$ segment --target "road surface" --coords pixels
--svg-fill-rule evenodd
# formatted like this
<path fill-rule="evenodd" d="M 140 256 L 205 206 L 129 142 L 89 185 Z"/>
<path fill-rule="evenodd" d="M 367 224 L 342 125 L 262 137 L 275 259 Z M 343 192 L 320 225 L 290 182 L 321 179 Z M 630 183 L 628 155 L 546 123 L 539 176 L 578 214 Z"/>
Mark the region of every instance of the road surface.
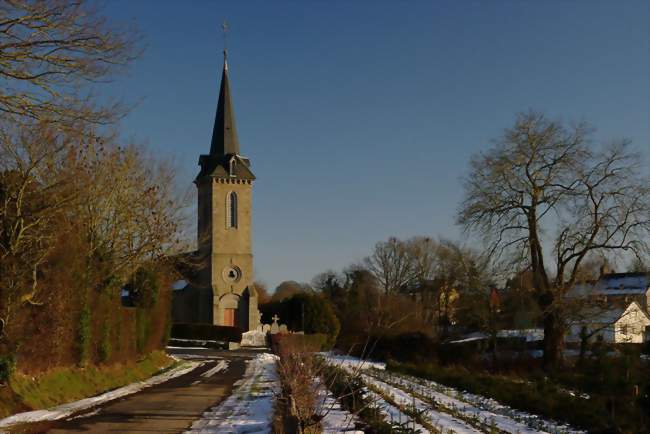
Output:
<path fill-rule="evenodd" d="M 245 361 L 255 356 L 257 352 L 248 350 L 226 351 L 203 349 L 198 350 L 184 349 L 175 349 L 168 352 L 178 357 L 201 361 L 205 361 L 205 364 L 184 375 L 129 396 L 90 410 L 65 420 L 34 424 L 10 431 L 14 433 L 48 433 L 52 434 L 69 433 L 180 433 L 189 428 L 192 422 L 199 418 L 204 411 L 217 404 L 230 395 L 234 382 L 241 378 L 245 370 Z M 228 367 L 225 371 L 217 368 L 218 363 L 224 364 L 223 360 L 228 361 Z"/>

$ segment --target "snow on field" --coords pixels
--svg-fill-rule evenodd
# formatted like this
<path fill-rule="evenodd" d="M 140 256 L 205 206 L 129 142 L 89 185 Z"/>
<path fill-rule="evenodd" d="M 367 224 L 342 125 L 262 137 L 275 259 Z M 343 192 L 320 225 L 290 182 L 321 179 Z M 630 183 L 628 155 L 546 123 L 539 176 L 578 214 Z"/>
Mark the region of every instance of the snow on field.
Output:
<path fill-rule="evenodd" d="M 444 387 L 429 381 L 393 375 L 386 372 L 376 376 L 388 383 L 413 392 L 418 395 L 433 401 L 452 412 L 456 412 L 470 420 L 475 421 L 489 427 L 494 427 L 504 432 L 526 434 L 543 433 L 548 424 L 544 424 L 538 417 L 530 415 L 523 417 L 524 413 L 517 412 L 506 415 L 484 409 L 487 400 L 482 397 L 481 406 L 472 405 L 467 398 L 471 396 L 477 399 L 477 396 L 458 392 L 454 389 Z M 491 406 L 492 410 L 505 410 L 510 408 L 498 404 L 493 400 L 489 400 L 498 405 Z M 550 429 L 549 432 L 567 432 L 565 426 L 562 431 Z M 443 389 L 446 393 L 438 392 Z M 523 420 L 529 422 L 524 424 Z"/>
<path fill-rule="evenodd" d="M 321 420 L 322 434 L 363 434 L 363 431 L 356 430 L 355 426 L 358 421 L 356 417 L 341 407 L 339 403 L 327 389 L 325 385 L 321 384 L 318 389 L 317 404 L 317 413 L 323 416 L 323 419 Z"/>
<path fill-rule="evenodd" d="M 18 424 L 57 420 L 65 418 L 74 414 L 105 403 L 140 391 L 145 388 L 165 382 L 171 379 L 187 373 L 204 364 L 202 362 L 188 361 L 159 375 L 152 377 L 147 380 L 130 384 L 126 386 L 107 392 L 97 396 L 65 404 L 49 409 L 19 413 L 0 420 L 0 429 Z"/>
<path fill-rule="evenodd" d="M 279 393 L 279 383 L 276 372 L 276 366 L 277 356 L 263 352 L 247 362 L 247 367 L 242 379 L 235 382 L 235 387 L 232 394 L 220 404 L 205 412 L 199 420 L 195 421 L 186 433 L 199 434 L 234 434 L 249 433 L 262 434 L 271 432 L 271 423 L 273 416 L 273 404 L 275 394 Z"/>
<path fill-rule="evenodd" d="M 429 404 L 424 402 L 405 391 L 391 385 L 368 375 L 362 373 L 362 379 L 364 383 L 371 387 L 382 391 L 382 394 L 388 395 L 393 401 L 403 408 L 414 407 L 417 412 L 421 412 L 423 418 L 429 421 L 431 425 L 437 428 L 442 432 L 452 432 L 462 434 L 479 434 L 482 432 L 477 430 L 470 425 L 457 418 L 447 413 L 437 411 Z"/>
<path fill-rule="evenodd" d="M 448 414 L 436 411 L 431 406 L 401 390 L 363 373 L 361 377 L 364 383 L 368 386 L 368 397 L 380 410 L 388 422 L 401 424 L 407 422 L 417 432 L 426 433 L 430 432 L 420 424 L 414 422 L 412 417 L 405 414 L 400 408 L 407 408 L 414 406 L 416 411 L 423 412 L 423 417 L 429 421 L 434 427 L 439 428 L 442 432 L 471 433 L 481 433 L 462 421 Z M 386 368 L 384 363 L 368 361 L 348 356 L 330 355 L 325 356 L 329 362 L 353 374 L 362 372 L 377 371 L 382 371 Z M 395 406 L 388 402 L 379 394 L 372 389 L 380 390 L 382 394 L 389 396 L 398 406 Z"/>
<path fill-rule="evenodd" d="M 391 398 L 400 406 L 414 405 L 437 428 L 442 428 L 444 432 L 481 432 L 481 429 L 497 429 L 501 432 L 526 434 L 541 433 L 582 433 L 566 425 L 543 419 L 538 416 L 514 409 L 489 398 L 468 393 L 427 380 L 415 377 L 395 374 L 385 370 L 385 364 L 361 360 L 350 356 L 338 356 L 327 354 L 325 356 L 329 362 L 342 368 L 351 373 L 359 373 L 365 383 Z"/>
<path fill-rule="evenodd" d="M 395 424 L 405 424 L 415 432 L 422 434 L 428 434 L 431 432 L 421 425 L 413 421 L 413 418 L 407 415 L 398 408 L 385 400 L 382 396 L 370 389 L 366 389 L 366 395 L 370 402 L 372 402 L 374 406 L 378 408 L 386 421 Z"/>
<path fill-rule="evenodd" d="M 328 362 L 336 366 L 347 370 L 350 372 L 373 368 L 380 370 L 384 370 L 386 365 L 385 363 L 368 360 L 365 360 L 346 355 L 337 355 L 330 353 L 320 353 L 321 356 L 326 357 Z"/>

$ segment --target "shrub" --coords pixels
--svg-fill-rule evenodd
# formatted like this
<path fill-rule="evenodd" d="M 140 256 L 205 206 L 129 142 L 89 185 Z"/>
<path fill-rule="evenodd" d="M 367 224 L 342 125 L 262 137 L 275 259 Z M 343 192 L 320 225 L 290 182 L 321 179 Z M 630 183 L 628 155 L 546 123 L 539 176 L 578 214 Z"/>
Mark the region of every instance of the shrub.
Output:
<path fill-rule="evenodd" d="M 324 334 L 310 334 L 306 335 L 298 334 L 276 334 L 271 336 L 271 346 L 274 353 L 279 354 L 281 353 L 280 347 L 282 346 L 292 348 L 297 348 L 304 352 L 317 352 L 329 349 L 328 344 L 328 336 Z"/>
<path fill-rule="evenodd" d="M 304 346 L 305 339 L 294 339 L 301 335 L 279 335 L 274 335 L 275 341 L 274 350 L 279 357 L 277 365 L 277 372 L 281 386 L 281 393 L 278 401 L 279 410 L 283 410 L 283 416 L 285 429 L 281 432 L 315 433 L 319 419 L 317 401 L 318 391 L 318 383 L 313 380 L 319 375 L 321 361 L 316 359 L 311 351 Z"/>
<path fill-rule="evenodd" d="M 149 332 L 149 318 L 146 310 L 138 308 L 136 311 L 136 346 L 138 353 L 142 354 L 144 352 Z"/>
<path fill-rule="evenodd" d="M 262 314 L 266 318 L 270 318 L 274 315 L 278 315 L 283 323 L 287 325 L 290 330 L 296 331 L 301 330 L 308 334 L 323 334 L 327 335 L 327 343 L 330 348 L 333 346 L 340 331 L 340 323 L 334 311 L 332 303 L 321 295 L 308 293 L 298 293 L 287 299 L 266 304 L 261 307 Z"/>
<path fill-rule="evenodd" d="M 5 355 L 0 357 L 0 384 L 6 383 L 9 379 L 15 368 L 15 361 L 12 355 Z"/>
<path fill-rule="evenodd" d="M 102 327 L 102 334 L 101 341 L 99 349 L 99 356 L 100 362 L 106 363 L 110 358 L 112 351 L 112 346 L 111 333 L 110 322 L 107 320 Z"/>
<path fill-rule="evenodd" d="M 129 295 L 134 306 L 142 308 L 149 309 L 156 305 L 158 299 L 159 285 L 158 277 L 154 269 L 148 268 L 139 268 L 132 277 L 130 282 L 126 286 Z"/>
<path fill-rule="evenodd" d="M 543 378 L 535 381 L 523 381 L 519 379 L 474 372 L 462 367 L 454 366 L 443 367 L 433 364 L 403 364 L 389 361 L 387 368 L 392 370 L 432 380 L 442 384 L 492 398 L 502 403 L 527 412 L 538 414 L 545 417 L 567 422 L 577 427 L 585 428 L 591 432 L 602 432 L 612 428 L 614 423 L 608 414 L 606 400 L 596 394 L 587 399 L 574 396 L 554 383 Z"/>
<path fill-rule="evenodd" d="M 91 313 L 87 300 L 84 300 L 84 304 L 80 313 L 79 320 L 78 338 L 79 346 L 79 361 L 80 365 L 84 365 L 90 361 L 91 353 Z"/>
<path fill-rule="evenodd" d="M 242 336 L 242 331 L 239 327 L 219 326 L 210 324 L 192 323 L 176 323 L 172 325 L 171 334 L 171 339 L 183 339 L 206 340 L 236 342 L 241 342 Z"/>
<path fill-rule="evenodd" d="M 368 338 L 368 342 L 363 345 L 358 345 L 352 349 L 353 354 L 363 357 L 369 357 L 380 360 L 395 360 L 404 362 L 423 361 L 429 361 L 433 358 L 437 358 L 437 341 L 424 333 L 416 332 L 391 335 L 374 335 Z M 346 352 L 351 349 L 346 348 L 341 348 Z"/>
<path fill-rule="evenodd" d="M 367 396 L 364 384 L 358 375 L 354 376 L 337 367 L 331 366 L 327 366 L 323 373 L 325 381 L 332 393 L 346 410 L 360 418 L 365 426 L 363 431 L 379 434 L 390 434 L 400 432 L 392 424 L 385 421 L 379 409 Z"/>

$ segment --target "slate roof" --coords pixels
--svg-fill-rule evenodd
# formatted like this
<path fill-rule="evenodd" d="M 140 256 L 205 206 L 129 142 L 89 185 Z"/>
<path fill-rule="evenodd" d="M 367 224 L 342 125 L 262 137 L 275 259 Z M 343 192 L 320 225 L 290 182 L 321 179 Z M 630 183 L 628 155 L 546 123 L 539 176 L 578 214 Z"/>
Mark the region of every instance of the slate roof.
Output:
<path fill-rule="evenodd" d="M 606 295 L 609 296 L 645 295 L 650 287 L 650 273 L 611 273 L 602 275 L 596 282 L 589 282 L 578 284 L 570 291 L 570 296 Z"/>
<path fill-rule="evenodd" d="M 226 55 L 224 51 L 224 63 L 218 101 L 213 130 L 210 153 L 199 156 L 200 172 L 195 180 L 198 184 L 200 179 L 207 176 L 225 179 L 255 180 L 255 176 L 250 167 L 250 160 L 240 155 L 240 150 L 229 82 L 228 67 Z"/>
<path fill-rule="evenodd" d="M 229 82 L 227 59 L 224 51 L 224 62 L 219 96 L 213 129 L 210 152 L 210 155 L 221 155 L 240 154 L 239 144 Z"/>

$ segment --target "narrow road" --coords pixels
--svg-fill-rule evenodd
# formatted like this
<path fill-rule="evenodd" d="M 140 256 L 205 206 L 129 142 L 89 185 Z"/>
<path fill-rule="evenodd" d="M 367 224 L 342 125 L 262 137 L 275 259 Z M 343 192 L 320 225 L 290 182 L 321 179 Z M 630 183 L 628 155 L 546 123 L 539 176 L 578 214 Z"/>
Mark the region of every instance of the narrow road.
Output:
<path fill-rule="evenodd" d="M 180 433 L 189 428 L 192 422 L 199 418 L 204 411 L 217 404 L 230 395 L 234 382 L 241 378 L 245 370 L 245 361 L 255 356 L 256 352 L 243 350 L 236 351 L 200 350 L 169 350 L 174 356 L 206 362 L 203 365 L 186 374 L 122 399 L 110 402 L 103 406 L 90 410 L 83 415 L 78 415 L 66 420 L 37 424 L 12 432 L 29 433 L 49 433 L 53 434 L 66 433 Z"/>

